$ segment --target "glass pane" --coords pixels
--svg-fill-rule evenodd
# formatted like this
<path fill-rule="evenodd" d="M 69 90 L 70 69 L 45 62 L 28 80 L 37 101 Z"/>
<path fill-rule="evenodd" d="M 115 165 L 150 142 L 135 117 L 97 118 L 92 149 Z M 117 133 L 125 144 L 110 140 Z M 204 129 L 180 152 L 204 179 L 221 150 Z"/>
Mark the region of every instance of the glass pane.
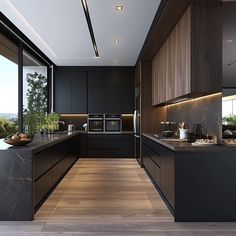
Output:
<path fill-rule="evenodd" d="M 18 128 L 18 47 L 2 35 L 0 33 L 0 93 L 0 138 L 7 137 L 7 136 L 16 132 Z"/>
<path fill-rule="evenodd" d="M 232 111 L 233 107 L 232 100 L 227 100 L 229 101 L 223 101 L 222 104 L 222 117 L 225 117 L 232 114 L 233 110 Z"/>
<path fill-rule="evenodd" d="M 38 61 L 37 59 L 28 53 L 29 52 L 24 51 L 23 54 L 23 112 L 24 114 L 23 123 L 26 133 L 34 134 L 40 130 L 40 126 L 44 117 L 48 110 L 47 103 L 47 96 L 48 98 L 47 89 L 48 84 L 47 75 L 47 66 Z"/>
<path fill-rule="evenodd" d="M 231 101 L 233 101 L 233 112 L 232 110 L 233 115 L 236 115 L 236 100 L 235 99 Z"/>

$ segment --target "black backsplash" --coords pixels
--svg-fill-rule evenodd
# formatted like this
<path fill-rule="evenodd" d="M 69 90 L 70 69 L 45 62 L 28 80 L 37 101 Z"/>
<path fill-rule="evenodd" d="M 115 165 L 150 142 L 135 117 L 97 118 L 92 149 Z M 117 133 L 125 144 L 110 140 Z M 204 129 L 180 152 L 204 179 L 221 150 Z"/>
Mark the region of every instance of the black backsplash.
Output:
<path fill-rule="evenodd" d="M 69 115 L 64 115 L 60 117 L 60 120 L 65 122 L 65 125 L 60 125 L 60 130 L 67 130 L 67 125 L 70 124 L 74 124 L 75 126 L 75 130 L 84 130 L 83 125 L 83 124 L 87 123 L 87 116 L 85 115 L 71 115 L 67 114 Z"/>
<path fill-rule="evenodd" d="M 208 96 L 204 98 L 197 99 L 182 103 L 169 106 L 166 107 L 166 120 L 169 121 L 181 122 L 184 121 L 187 126 L 185 127 L 189 129 L 189 133 L 193 131 L 194 124 L 198 123 L 202 124 L 202 126 L 206 128 L 208 132 L 208 135 L 216 136 L 217 138 L 221 137 L 221 131 L 220 133 L 221 128 L 219 127 L 218 122 L 222 123 L 222 97 L 220 93 L 215 95 Z"/>

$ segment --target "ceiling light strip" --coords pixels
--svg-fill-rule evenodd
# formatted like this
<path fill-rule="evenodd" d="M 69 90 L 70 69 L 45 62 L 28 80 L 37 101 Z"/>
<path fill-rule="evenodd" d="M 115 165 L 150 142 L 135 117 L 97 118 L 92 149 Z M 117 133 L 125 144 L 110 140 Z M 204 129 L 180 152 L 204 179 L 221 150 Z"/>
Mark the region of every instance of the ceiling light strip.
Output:
<path fill-rule="evenodd" d="M 87 1 L 85 0 L 81 0 L 84 12 L 87 22 L 91 38 L 94 50 L 96 57 L 99 57 L 99 55 L 96 42 L 93 30 L 91 21 L 88 8 Z"/>

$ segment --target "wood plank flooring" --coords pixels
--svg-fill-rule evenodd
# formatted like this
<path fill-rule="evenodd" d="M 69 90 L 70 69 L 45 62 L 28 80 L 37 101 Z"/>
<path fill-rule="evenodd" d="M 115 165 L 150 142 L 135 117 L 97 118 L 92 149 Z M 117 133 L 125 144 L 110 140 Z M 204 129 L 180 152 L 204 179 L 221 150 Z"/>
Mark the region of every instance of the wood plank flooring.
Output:
<path fill-rule="evenodd" d="M 139 166 L 136 160 L 132 159 L 80 159 L 70 171 L 41 208 L 36 215 L 36 220 L 45 220 L 49 221 L 54 220 L 122 220 L 153 220 L 169 222 L 174 221 L 172 216 L 143 170 Z"/>
<path fill-rule="evenodd" d="M 139 236 L 181 236 L 229 236 L 236 235 L 236 223 L 175 223 L 172 216 L 144 171 L 134 159 L 90 159 L 88 158 L 79 160 L 68 173 L 37 213 L 33 222 L 0 222 L 0 235 L 9 236 L 27 236 L 31 235 L 38 236 L 54 236 L 58 235 L 65 236 L 81 235 L 90 236 L 106 236 L 110 235 L 119 236 L 123 235 L 132 236 L 136 235 Z"/>

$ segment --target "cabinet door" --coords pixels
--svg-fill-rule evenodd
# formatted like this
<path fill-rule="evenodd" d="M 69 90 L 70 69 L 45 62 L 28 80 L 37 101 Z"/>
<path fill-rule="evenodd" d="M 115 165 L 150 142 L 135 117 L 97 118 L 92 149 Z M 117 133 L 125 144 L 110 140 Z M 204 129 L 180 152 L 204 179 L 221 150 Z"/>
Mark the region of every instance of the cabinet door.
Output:
<path fill-rule="evenodd" d="M 70 87 L 71 85 L 71 76 L 70 72 L 61 70 L 56 70 L 55 73 L 55 86 L 58 87 L 58 86 L 65 87 Z"/>
<path fill-rule="evenodd" d="M 76 86 L 71 88 L 71 112 L 74 113 L 87 113 L 87 88 L 85 87 L 80 87 Z"/>
<path fill-rule="evenodd" d="M 165 196 L 173 208 L 175 207 L 174 204 L 175 204 L 174 201 L 174 156 L 169 153 L 169 150 L 167 150 L 166 153 L 161 155 L 161 185 L 160 187 L 162 192 Z"/>
<path fill-rule="evenodd" d="M 65 86 L 67 87 L 57 86 L 55 88 L 55 111 L 59 113 L 71 113 L 71 87 Z"/>
<path fill-rule="evenodd" d="M 71 71 L 71 86 L 74 87 L 87 87 L 87 72 L 83 71 Z"/>
<path fill-rule="evenodd" d="M 88 134 L 85 134 L 81 133 L 80 135 L 79 142 L 79 157 L 87 157 L 88 145 Z"/>
<path fill-rule="evenodd" d="M 128 70 L 107 69 L 102 71 L 94 71 L 88 72 L 88 112 L 91 113 L 133 113 L 134 107 L 134 71 Z"/>
<path fill-rule="evenodd" d="M 134 157 L 134 136 L 132 135 L 128 135 L 116 134 L 118 135 L 112 134 L 108 134 L 110 135 L 88 135 L 88 157 L 130 157 L 130 158 Z"/>
<path fill-rule="evenodd" d="M 89 86 L 88 89 L 88 113 L 103 113 L 103 86 L 98 86 L 98 85 L 96 86 Z M 90 83 L 90 85 L 96 85 L 97 83 L 95 81 L 91 80 Z"/>
<path fill-rule="evenodd" d="M 190 8 L 184 14 L 178 23 L 156 55 L 152 61 L 152 100 L 152 105 L 157 105 L 182 96 L 191 93 L 191 45 Z"/>
<path fill-rule="evenodd" d="M 41 178 L 34 182 L 34 198 L 33 196 L 34 202 L 34 207 L 36 207 L 43 199 L 50 190 L 52 188 L 53 184 L 53 170 L 49 170 L 46 174 L 44 174 Z"/>
<path fill-rule="evenodd" d="M 143 164 L 145 168 L 151 176 L 152 178 L 158 186 L 159 188 L 160 186 L 160 168 L 157 164 L 152 158 L 153 154 L 153 151 L 150 149 L 144 144 L 142 146 L 142 158 Z"/>

